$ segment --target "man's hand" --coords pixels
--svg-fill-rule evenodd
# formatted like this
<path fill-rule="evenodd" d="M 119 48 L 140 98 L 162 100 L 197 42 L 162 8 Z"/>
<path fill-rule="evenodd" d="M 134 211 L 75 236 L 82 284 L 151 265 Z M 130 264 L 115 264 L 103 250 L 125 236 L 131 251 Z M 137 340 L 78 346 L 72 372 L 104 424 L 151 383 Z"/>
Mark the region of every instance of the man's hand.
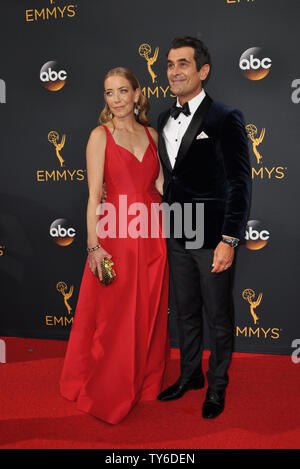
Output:
<path fill-rule="evenodd" d="M 220 242 L 215 249 L 214 254 L 212 267 L 213 267 L 211 271 L 213 273 L 219 273 L 223 271 L 228 269 L 232 264 L 234 257 L 234 248 L 229 245 L 222 242 Z"/>

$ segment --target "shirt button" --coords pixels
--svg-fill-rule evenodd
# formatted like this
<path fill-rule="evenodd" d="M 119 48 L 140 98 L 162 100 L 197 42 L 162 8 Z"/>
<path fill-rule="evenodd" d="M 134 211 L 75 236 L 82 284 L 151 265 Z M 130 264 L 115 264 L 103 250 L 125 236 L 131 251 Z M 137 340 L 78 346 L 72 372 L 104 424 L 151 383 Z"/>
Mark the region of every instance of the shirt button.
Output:
<path fill-rule="evenodd" d="M 181 122 L 178 122 L 178 124 L 181 124 Z"/>
<path fill-rule="evenodd" d="M 175 139 L 175 142 L 179 141 L 177 140 L 179 139 Z"/>

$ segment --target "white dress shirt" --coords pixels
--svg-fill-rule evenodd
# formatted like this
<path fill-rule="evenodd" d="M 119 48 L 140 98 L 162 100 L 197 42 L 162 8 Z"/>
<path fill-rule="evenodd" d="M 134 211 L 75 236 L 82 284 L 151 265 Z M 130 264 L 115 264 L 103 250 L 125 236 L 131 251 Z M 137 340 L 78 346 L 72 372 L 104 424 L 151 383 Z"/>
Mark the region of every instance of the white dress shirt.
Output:
<path fill-rule="evenodd" d="M 167 152 L 169 157 L 172 168 L 174 167 L 178 151 L 183 137 L 192 119 L 195 112 L 203 100 L 205 96 L 205 92 L 202 88 L 202 91 L 188 102 L 189 108 L 191 113 L 188 117 L 181 112 L 176 120 L 170 116 L 164 128 L 163 132 L 163 136 L 165 140 Z M 177 97 L 177 107 L 182 107 L 179 103 L 179 99 Z"/>

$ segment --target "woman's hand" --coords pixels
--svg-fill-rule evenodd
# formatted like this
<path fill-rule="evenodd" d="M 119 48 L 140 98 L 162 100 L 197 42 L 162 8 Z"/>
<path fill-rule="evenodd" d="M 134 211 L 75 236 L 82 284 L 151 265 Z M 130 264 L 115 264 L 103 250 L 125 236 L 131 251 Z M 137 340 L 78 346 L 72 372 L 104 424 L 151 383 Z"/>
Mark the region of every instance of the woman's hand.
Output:
<path fill-rule="evenodd" d="M 158 192 L 162 197 L 163 195 L 163 182 L 158 180 L 155 183 L 155 187 Z"/>
<path fill-rule="evenodd" d="M 99 276 L 99 278 L 102 282 L 102 276 L 101 261 L 106 257 L 110 259 L 113 257 L 106 251 L 101 247 L 93 251 L 89 252 L 87 260 L 92 273 L 96 275 L 96 268 L 97 268 Z"/>

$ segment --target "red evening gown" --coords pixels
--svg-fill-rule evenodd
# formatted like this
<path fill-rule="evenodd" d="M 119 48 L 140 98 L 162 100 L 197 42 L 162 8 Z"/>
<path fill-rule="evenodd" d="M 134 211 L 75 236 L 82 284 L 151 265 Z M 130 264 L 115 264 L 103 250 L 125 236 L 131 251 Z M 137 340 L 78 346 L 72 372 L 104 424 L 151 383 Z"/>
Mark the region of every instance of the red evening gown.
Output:
<path fill-rule="evenodd" d="M 146 127 L 149 143 L 141 162 L 129 151 L 117 144 L 107 127 L 103 125 L 107 135 L 105 158 L 104 177 L 107 188 L 107 203 L 113 204 L 116 210 L 116 237 L 99 238 L 99 242 L 112 257 L 117 276 L 113 283 L 104 287 L 92 272 L 86 262 L 60 381 L 60 392 L 65 398 L 77 402 L 77 408 L 111 424 L 117 424 L 128 414 L 138 401 L 155 399 L 161 390 L 162 381 L 169 350 L 168 334 L 167 330 L 169 274 L 165 240 L 162 234 L 161 218 L 159 218 L 159 237 L 142 237 L 124 236 L 124 220 L 133 223 L 138 213 L 133 214 L 119 211 L 119 194 L 127 198 L 127 207 L 133 203 L 143 203 L 149 210 L 152 203 L 161 204 L 161 199 L 154 185 L 159 173 L 159 166 L 155 143 Z"/>

